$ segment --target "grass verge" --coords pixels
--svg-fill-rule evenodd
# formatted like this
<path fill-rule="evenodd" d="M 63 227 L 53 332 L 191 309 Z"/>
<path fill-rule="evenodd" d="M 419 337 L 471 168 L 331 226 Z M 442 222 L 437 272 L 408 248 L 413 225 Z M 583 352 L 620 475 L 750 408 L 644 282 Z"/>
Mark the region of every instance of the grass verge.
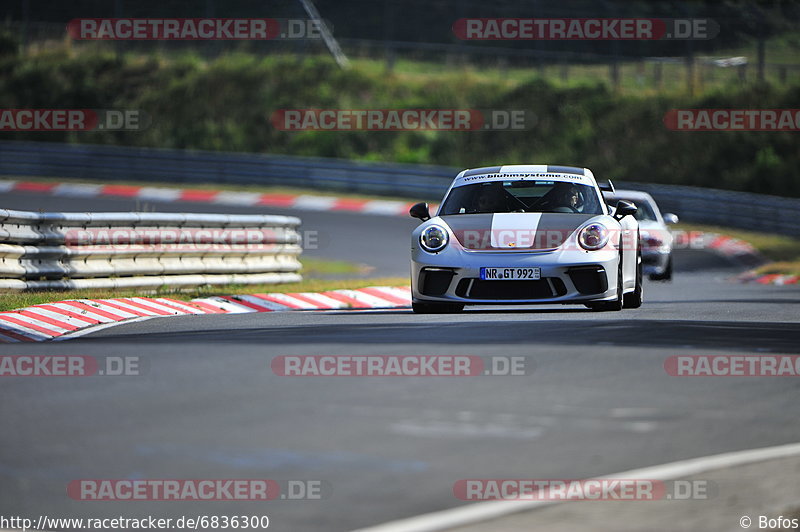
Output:
<path fill-rule="evenodd" d="M 749 243 L 771 262 L 754 269 L 757 274 L 773 274 L 800 275 L 800 239 L 782 235 L 778 235 L 714 226 L 696 224 L 680 223 L 674 227 L 679 230 L 713 232 L 737 238 Z"/>
<path fill-rule="evenodd" d="M 353 263 L 345 261 L 301 257 L 302 268 L 300 273 L 304 275 L 312 278 L 319 275 L 333 275 L 362 274 L 369 273 L 373 268 L 366 265 Z"/>

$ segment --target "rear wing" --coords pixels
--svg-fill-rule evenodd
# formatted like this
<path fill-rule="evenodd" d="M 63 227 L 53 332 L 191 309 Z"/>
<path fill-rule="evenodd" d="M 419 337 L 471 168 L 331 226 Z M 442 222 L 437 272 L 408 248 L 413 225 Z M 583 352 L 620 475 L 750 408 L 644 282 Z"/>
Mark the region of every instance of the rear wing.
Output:
<path fill-rule="evenodd" d="M 598 187 L 601 191 L 602 192 L 608 192 L 613 193 L 615 192 L 615 188 L 612 181 L 609 179 L 610 180 L 606 180 L 598 182 Z"/>

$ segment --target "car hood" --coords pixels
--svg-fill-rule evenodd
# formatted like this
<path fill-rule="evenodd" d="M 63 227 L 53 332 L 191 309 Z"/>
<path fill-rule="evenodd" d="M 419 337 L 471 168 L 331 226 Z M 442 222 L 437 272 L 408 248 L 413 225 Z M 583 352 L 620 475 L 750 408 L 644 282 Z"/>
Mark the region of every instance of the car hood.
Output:
<path fill-rule="evenodd" d="M 448 215 L 440 217 L 451 229 L 455 237 L 464 248 L 470 250 L 510 250 L 519 249 L 536 250 L 553 249 L 562 245 L 570 235 L 589 220 L 602 215 L 594 214 L 540 213 L 496 213 L 492 214 Z"/>

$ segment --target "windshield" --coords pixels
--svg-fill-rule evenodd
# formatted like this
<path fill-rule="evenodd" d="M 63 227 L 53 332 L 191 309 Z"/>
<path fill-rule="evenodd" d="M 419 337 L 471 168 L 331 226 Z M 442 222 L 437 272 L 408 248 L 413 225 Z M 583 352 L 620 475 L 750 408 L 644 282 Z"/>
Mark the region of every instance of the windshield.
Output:
<path fill-rule="evenodd" d="M 576 183 L 553 181 L 529 181 L 502 181 L 466 185 L 452 189 L 443 203 L 440 214 L 445 215 L 520 212 L 603 214 L 602 208 L 595 191 L 594 187 Z"/>

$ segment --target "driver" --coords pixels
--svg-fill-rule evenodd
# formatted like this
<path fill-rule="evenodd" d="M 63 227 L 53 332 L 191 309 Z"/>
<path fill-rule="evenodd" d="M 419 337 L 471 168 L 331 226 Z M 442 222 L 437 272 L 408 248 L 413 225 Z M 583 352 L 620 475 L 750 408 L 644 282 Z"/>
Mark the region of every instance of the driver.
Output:
<path fill-rule="evenodd" d="M 576 185 L 571 183 L 557 183 L 554 192 L 554 197 L 552 202 L 552 206 L 564 212 L 571 212 L 575 213 L 579 212 L 581 195 L 580 191 Z"/>
<path fill-rule="evenodd" d="M 476 213 L 492 213 L 506 210 L 504 195 L 502 191 L 495 186 L 489 185 L 487 186 L 481 186 L 478 191 L 478 195 L 474 204 Z"/>

